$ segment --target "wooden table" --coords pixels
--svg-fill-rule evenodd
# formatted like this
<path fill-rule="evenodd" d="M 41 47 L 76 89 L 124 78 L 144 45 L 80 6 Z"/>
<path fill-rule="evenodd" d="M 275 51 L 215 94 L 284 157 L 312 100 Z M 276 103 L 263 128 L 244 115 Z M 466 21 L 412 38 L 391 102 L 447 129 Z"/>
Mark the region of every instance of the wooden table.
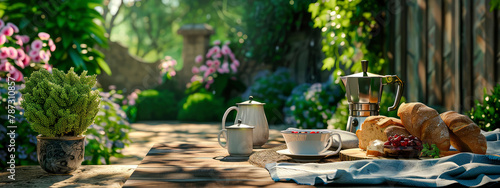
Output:
<path fill-rule="evenodd" d="M 215 142 L 204 142 L 194 143 L 179 142 L 175 143 L 159 143 L 154 145 L 124 185 L 124 187 L 223 187 L 227 186 L 236 187 L 253 187 L 257 186 L 276 187 L 307 187 L 289 182 L 274 182 L 271 178 L 267 170 L 263 168 L 256 167 L 248 163 L 248 157 L 232 157 L 228 156 L 227 150 L 221 147 Z M 264 145 L 263 149 L 277 146 L 275 145 Z M 254 152 L 261 150 L 261 149 L 254 149 Z"/>

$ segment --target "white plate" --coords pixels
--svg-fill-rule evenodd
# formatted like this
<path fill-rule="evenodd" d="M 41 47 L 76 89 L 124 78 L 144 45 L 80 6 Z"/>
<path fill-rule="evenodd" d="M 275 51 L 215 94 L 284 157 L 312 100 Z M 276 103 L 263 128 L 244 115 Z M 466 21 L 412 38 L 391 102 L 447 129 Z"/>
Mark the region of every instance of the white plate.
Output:
<path fill-rule="evenodd" d="M 297 161 L 311 162 L 318 161 L 325 157 L 334 155 L 339 153 L 335 153 L 335 151 L 328 150 L 322 153 L 318 154 L 292 154 L 288 149 L 284 149 L 282 150 L 278 150 L 277 153 L 281 154 L 286 155 Z"/>

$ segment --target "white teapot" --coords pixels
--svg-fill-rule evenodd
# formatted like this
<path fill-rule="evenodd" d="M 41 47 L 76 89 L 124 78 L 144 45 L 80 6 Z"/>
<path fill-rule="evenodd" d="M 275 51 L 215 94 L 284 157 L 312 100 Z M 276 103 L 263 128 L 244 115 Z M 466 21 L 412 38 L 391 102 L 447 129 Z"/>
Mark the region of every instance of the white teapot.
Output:
<path fill-rule="evenodd" d="M 235 120 L 235 124 L 237 124 L 239 119 L 241 119 L 242 123 L 250 126 L 254 126 L 253 133 L 253 147 L 258 147 L 264 145 L 268 141 L 269 137 L 269 129 L 267 119 L 263 107 L 266 103 L 261 103 L 253 100 L 253 96 L 250 96 L 248 101 L 237 103 L 238 107 L 234 106 L 228 108 L 225 112 L 222 121 L 222 130 L 226 129 L 225 124 L 226 118 L 230 111 L 234 110 L 238 111 Z"/>

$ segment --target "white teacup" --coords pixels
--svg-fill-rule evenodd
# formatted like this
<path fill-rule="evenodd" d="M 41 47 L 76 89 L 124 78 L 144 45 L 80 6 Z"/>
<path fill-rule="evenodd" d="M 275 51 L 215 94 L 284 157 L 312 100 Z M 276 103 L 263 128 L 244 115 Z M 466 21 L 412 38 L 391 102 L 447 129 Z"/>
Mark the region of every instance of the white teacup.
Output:
<path fill-rule="evenodd" d="M 331 146 L 333 142 L 333 135 L 338 136 L 339 145 L 336 151 L 330 155 L 337 154 L 341 150 L 342 144 L 340 135 L 329 130 L 325 129 L 288 129 L 280 132 L 283 134 L 288 149 L 292 154 L 311 155 L 315 155 L 323 153 L 327 151 Z"/>

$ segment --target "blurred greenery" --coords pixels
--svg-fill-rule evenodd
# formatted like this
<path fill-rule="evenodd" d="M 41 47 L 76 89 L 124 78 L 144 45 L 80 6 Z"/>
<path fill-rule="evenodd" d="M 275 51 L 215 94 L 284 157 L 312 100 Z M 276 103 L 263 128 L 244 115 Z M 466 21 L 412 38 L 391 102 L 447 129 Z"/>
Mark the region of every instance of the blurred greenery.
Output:
<path fill-rule="evenodd" d="M 495 9 L 500 10 L 500 0 L 491 0 L 490 3 L 490 7 L 491 5 L 490 10 L 491 12 L 495 10 Z"/>
<path fill-rule="evenodd" d="M 180 107 L 177 118 L 182 121 L 220 121 L 223 114 L 226 108 L 225 106 L 224 99 L 206 91 L 205 89 L 200 91 L 189 95 L 185 98 L 179 103 L 179 107 Z"/>
<path fill-rule="evenodd" d="M 474 107 L 467 113 L 472 120 L 484 131 L 491 131 L 500 128 L 500 83 L 492 90 L 491 95 L 486 94 L 488 93 L 485 87 L 484 90 L 483 101 L 482 105 L 478 100 L 475 100 L 476 107 Z"/>
<path fill-rule="evenodd" d="M 104 59 L 104 55 L 98 50 L 94 46 L 107 47 L 107 40 L 104 29 L 99 23 L 104 22 L 103 18 L 95 8 L 102 5 L 102 0 L 47 1 L 33 0 L 6 0 L 0 2 L 0 9 L 4 11 L 0 13 L 0 17 L 9 22 L 18 23 L 20 34 L 29 36 L 30 38 L 35 37 L 38 32 L 44 32 L 49 33 L 57 46 L 57 50 L 53 52 L 50 62 L 56 68 L 63 70 L 69 70 L 70 67 L 75 67 L 75 72 L 81 72 L 88 69 L 89 74 L 99 74 L 103 71 L 111 75 L 110 69 Z"/>
<path fill-rule="evenodd" d="M 384 43 L 383 27 L 378 24 L 375 18 L 379 17 L 383 20 L 383 8 L 385 5 L 385 1 L 371 0 L 352 0 L 348 1 L 340 0 L 333 0 L 327 1 L 319 0 L 315 3 L 311 3 L 308 10 L 311 12 L 314 23 L 314 27 L 321 28 L 323 39 L 322 43 L 323 47 L 322 51 L 325 53 L 326 57 L 323 62 L 323 70 L 329 70 L 334 69 L 334 78 L 337 84 L 339 75 L 346 75 L 345 70 L 350 70 L 350 72 L 361 72 L 361 63 L 355 63 L 364 60 L 369 60 L 370 72 L 377 73 L 384 73 L 382 69 L 387 69 L 388 64 L 384 59 L 382 51 Z"/>
<path fill-rule="evenodd" d="M 249 96 L 253 96 L 255 100 L 260 102 L 265 103 L 264 108 L 266 115 L 269 124 L 280 124 L 284 123 L 284 115 L 282 111 L 285 105 L 286 100 L 291 93 L 293 89 L 297 84 L 291 79 L 289 70 L 285 68 L 280 68 L 273 73 L 268 72 L 261 74 L 259 78 L 256 79 L 253 85 L 249 88 L 249 92 L 245 94 L 244 98 L 248 98 Z"/>
<path fill-rule="evenodd" d="M 275 0 L 271 1 L 265 0 L 254 0 L 249 2 L 248 8 L 244 15 L 243 22 L 246 23 L 246 32 L 245 36 L 249 36 L 245 45 L 246 57 L 254 60 L 258 63 L 264 63 L 272 66 L 272 71 L 278 67 L 283 66 L 287 66 L 287 62 L 283 59 L 286 55 L 291 53 L 291 39 L 296 31 L 304 31 L 309 35 L 313 35 L 313 23 L 310 18 L 311 14 L 307 11 L 310 3 L 314 2 L 314 0 L 303 0 L 299 1 L 281 0 Z"/>
<path fill-rule="evenodd" d="M 159 0 L 139 1 L 111 0 L 106 2 L 100 9 L 106 21 L 104 25 L 109 35 L 111 40 L 121 43 L 128 47 L 131 54 L 138 56 L 149 62 L 154 62 L 168 55 L 179 61 L 176 69 L 182 68 L 182 51 L 183 37 L 176 32 L 183 24 L 206 23 L 212 26 L 216 32 L 211 37 L 215 39 L 237 41 L 244 36 L 237 34 L 243 30 L 242 20 L 242 16 L 245 11 L 247 1 L 243 0 L 213 0 L 209 1 L 189 0 Z"/>
<path fill-rule="evenodd" d="M 168 90 L 160 90 L 148 89 L 150 90 L 145 90 L 139 93 L 136 102 L 137 113 L 136 118 L 137 121 L 144 120 L 175 120 L 177 116 L 177 105 L 178 100 L 176 100 L 174 93 Z"/>

